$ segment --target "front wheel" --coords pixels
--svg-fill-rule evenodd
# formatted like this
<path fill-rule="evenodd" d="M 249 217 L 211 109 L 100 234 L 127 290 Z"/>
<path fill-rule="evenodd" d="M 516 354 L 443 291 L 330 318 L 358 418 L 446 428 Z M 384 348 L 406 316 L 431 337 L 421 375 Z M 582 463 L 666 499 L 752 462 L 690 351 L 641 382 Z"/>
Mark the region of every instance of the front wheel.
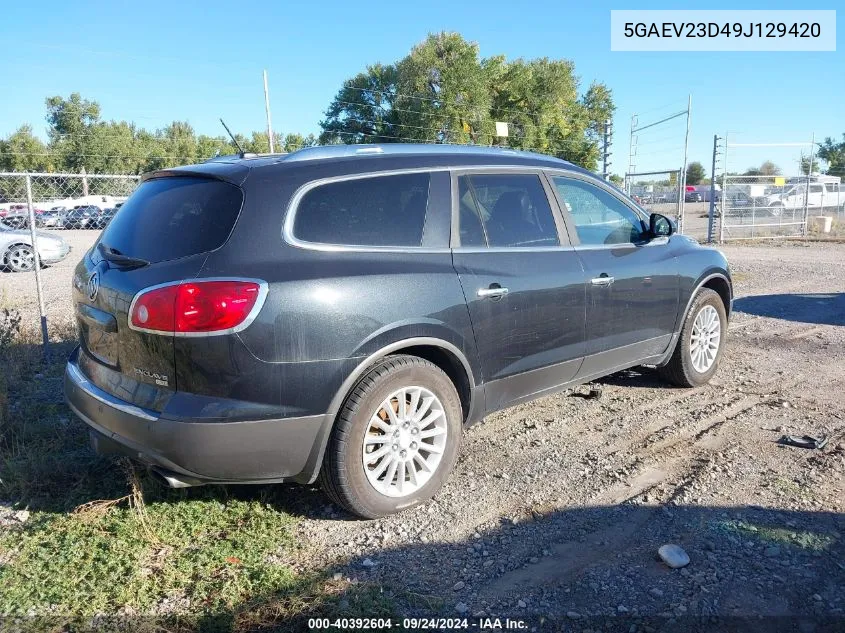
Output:
<path fill-rule="evenodd" d="M 352 391 L 338 417 L 327 447 L 320 476 L 322 487 L 332 500 L 362 518 L 379 518 L 416 505 L 430 498 L 439 490 L 455 464 L 462 432 L 462 411 L 460 399 L 450 378 L 433 363 L 414 356 L 390 356 L 370 370 Z"/>
<path fill-rule="evenodd" d="M 33 270 L 35 266 L 35 261 L 34 252 L 31 246 L 24 244 L 19 244 L 11 247 L 7 253 L 5 258 L 6 264 L 12 272 L 28 272 Z"/>
<path fill-rule="evenodd" d="M 716 372 L 726 343 L 727 323 L 726 309 L 719 294 L 712 289 L 702 288 L 696 295 L 686 316 L 673 354 L 668 364 L 659 369 L 662 376 L 674 384 L 685 387 L 696 387 L 707 383 Z"/>

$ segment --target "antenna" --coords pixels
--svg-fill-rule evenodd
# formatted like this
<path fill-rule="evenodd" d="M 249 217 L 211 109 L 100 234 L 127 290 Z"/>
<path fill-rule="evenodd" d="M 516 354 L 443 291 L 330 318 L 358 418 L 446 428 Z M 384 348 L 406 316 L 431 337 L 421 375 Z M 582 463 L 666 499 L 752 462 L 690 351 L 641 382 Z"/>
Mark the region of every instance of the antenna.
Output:
<path fill-rule="evenodd" d="M 220 118 L 221 123 L 232 140 L 235 146 L 238 148 L 240 157 L 244 158 L 245 154 L 244 150 L 223 120 L 224 119 Z"/>

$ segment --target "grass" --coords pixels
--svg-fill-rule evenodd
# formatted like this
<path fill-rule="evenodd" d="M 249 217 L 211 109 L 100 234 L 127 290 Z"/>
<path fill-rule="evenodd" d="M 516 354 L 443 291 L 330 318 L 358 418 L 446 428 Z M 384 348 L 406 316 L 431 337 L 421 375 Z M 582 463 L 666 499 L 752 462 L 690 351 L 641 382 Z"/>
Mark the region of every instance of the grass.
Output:
<path fill-rule="evenodd" d="M 55 628 L 55 618 L 73 619 L 75 629 L 98 628 L 103 622 L 90 620 L 91 616 L 118 615 L 157 630 L 251 630 L 272 625 L 277 630 L 305 630 L 307 617 L 336 615 L 369 616 L 392 614 L 391 599 L 377 586 L 333 580 L 322 570 L 298 574 L 287 562 L 301 546 L 294 539 L 297 518 L 285 510 L 280 486 L 211 487 L 176 491 L 165 488 L 129 462 L 98 457 L 89 448 L 86 428 L 62 403 L 61 389 L 64 361 L 73 344 L 71 331 L 53 337 L 66 339 L 52 345 L 52 362 L 44 363 L 34 334 L 17 332 L 0 347 L 0 475 L 0 500 L 30 512 L 27 521 L 0 525 L 0 616 L 49 617 L 47 628 Z"/>
<path fill-rule="evenodd" d="M 738 520 L 724 521 L 717 524 L 717 528 L 726 531 L 739 534 L 746 538 L 752 538 L 770 544 L 784 545 L 814 552 L 826 551 L 833 545 L 836 539 L 828 535 L 810 531 L 760 525 Z"/>

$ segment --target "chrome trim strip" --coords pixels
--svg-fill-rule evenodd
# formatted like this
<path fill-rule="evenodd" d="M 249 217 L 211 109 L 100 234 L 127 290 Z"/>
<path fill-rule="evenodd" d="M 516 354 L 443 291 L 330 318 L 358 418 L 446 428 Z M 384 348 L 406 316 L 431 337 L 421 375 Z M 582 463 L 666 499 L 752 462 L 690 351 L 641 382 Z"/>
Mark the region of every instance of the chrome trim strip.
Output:
<path fill-rule="evenodd" d="M 306 183 L 296 190 L 287 206 L 282 231 L 283 240 L 289 245 L 303 249 L 327 252 L 347 252 L 430 253 L 449 253 L 453 249 L 447 248 L 412 247 L 349 245 L 308 242 L 294 237 L 293 227 L 298 206 L 303 196 L 312 189 L 325 184 L 372 177 L 420 173 L 448 172 L 453 175 L 460 172 L 511 171 L 542 174 L 549 167 L 543 166 L 515 165 L 462 165 L 460 166 L 445 166 L 375 171 L 323 178 Z M 514 251 L 525 251 L 525 248 L 515 248 Z"/>
<path fill-rule="evenodd" d="M 228 335 L 245 330 L 257 318 L 269 292 L 269 287 L 266 281 L 253 278 L 231 277 L 213 277 L 209 278 L 194 278 L 168 282 L 147 287 L 137 291 L 130 304 L 127 316 L 128 327 L 132 330 L 145 333 L 184 338 L 189 338 Z M 131 321 L 135 304 L 142 295 L 150 291 L 165 287 L 188 283 L 216 282 L 214 281 L 241 281 L 257 283 L 259 287 L 259 293 L 255 304 L 243 322 L 234 327 L 210 332 L 173 332 L 156 330 L 134 326 Z"/>
<path fill-rule="evenodd" d="M 101 403 L 127 414 L 150 421 L 157 421 L 159 418 L 147 412 L 146 410 L 118 399 L 97 387 L 89 380 L 84 375 L 76 364 L 72 362 L 68 362 L 66 370 L 71 379 L 79 389 L 83 390 L 85 393 Z"/>

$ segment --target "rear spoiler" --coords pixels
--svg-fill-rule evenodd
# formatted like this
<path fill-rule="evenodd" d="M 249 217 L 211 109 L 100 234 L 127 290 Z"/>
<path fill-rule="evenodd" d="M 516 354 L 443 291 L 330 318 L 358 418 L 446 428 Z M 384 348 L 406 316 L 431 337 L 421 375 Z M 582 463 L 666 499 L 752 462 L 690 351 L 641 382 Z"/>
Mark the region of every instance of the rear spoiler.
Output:
<path fill-rule="evenodd" d="M 191 165 L 180 167 L 166 168 L 145 173 L 141 177 L 140 182 L 145 182 L 152 179 L 176 177 L 182 177 L 205 178 L 223 181 L 240 186 L 244 183 L 249 173 L 250 168 L 240 163 L 226 162 L 212 162 L 195 165 Z"/>

